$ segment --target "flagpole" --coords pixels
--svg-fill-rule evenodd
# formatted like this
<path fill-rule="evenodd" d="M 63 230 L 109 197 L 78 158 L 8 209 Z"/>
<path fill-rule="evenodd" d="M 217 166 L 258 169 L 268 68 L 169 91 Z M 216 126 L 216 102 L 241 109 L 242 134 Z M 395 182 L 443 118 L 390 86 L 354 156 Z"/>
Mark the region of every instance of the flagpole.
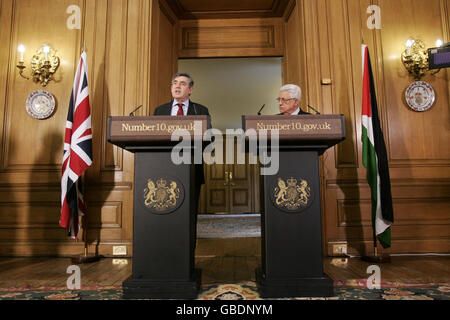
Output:
<path fill-rule="evenodd" d="M 377 241 L 376 231 L 373 227 L 372 229 L 373 233 L 373 255 L 364 255 L 360 258 L 364 261 L 374 263 L 390 263 L 391 261 L 390 256 L 385 254 L 381 254 L 381 256 L 378 252 Z"/>
<path fill-rule="evenodd" d="M 66 124 L 64 154 L 63 155 L 63 171 L 61 188 L 62 198 L 62 203 L 60 225 L 70 230 L 71 234 L 74 233 L 77 243 L 81 224 L 83 228 L 83 233 L 82 240 L 84 243 L 84 252 L 80 255 L 72 257 L 72 262 L 78 264 L 91 262 L 99 260 L 99 256 L 95 254 L 91 256 L 88 252 L 88 223 L 86 217 L 87 212 L 83 192 L 85 186 L 83 176 L 88 167 L 92 165 L 92 130 L 88 83 L 87 79 L 88 73 L 87 60 L 84 52 L 81 54 L 74 78 L 74 85 L 71 94 Z M 80 110 L 81 117 L 74 117 L 74 110 Z M 70 170 L 72 166 L 78 169 L 79 173 Z M 86 46 L 83 39 L 83 51 L 86 51 Z M 74 131 L 78 132 L 79 136 L 73 137 Z M 66 143 L 70 146 L 66 149 Z M 78 217 L 82 215 L 81 221 Z M 78 139 L 82 135 L 82 140 Z M 69 171 L 73 173 L 71 177 Z"/>
<path fill-rule="evenodd" d="M 88 255 L 88 240 L 87 233 L 88 229 L 85 217 L 85 215 L 83 215 L 82 218 L 83 234 L 83 238 L 85 246 L 84 251 L 84 255 L 87 259 Z M 83 45 L 82 54 L 86 52 L 86 45 L 85 41 L 83 41 Z M 83 190 L 85 190 L 85 186 L 84 181 L 83 179 Z"/>
<path fill-rule="evenodd" d="M 86 214 L 84 214 L 81 219 L 82 222 L 83 232 L 84 252 L 85 253 L 74 257 L 72 257 L 72 263 L 77 264 L 82 264 L 95 262 L 100 260 L 101 256 L 97 255 L 96 253 L 92 254 L 88 254 L 88 225 L 86 217 Z M 83 189 L 81 190 L 85 190 L 85 185 L 84 180 L 83 178 L 81 182 L 83 186 Z"/>
<path fill-rule="evenodd" d="M 374 225 L 373 232 L 373 244 L 374 254 L 375 260 L 378 256 L 377 243 L 376 231 L 375 228 L 375 222 L 373 222 L 373 227 Z"/>
<path fill-rule="evenodd" d="M 87 226 L 85 215 L 82 217 L 83 235 L 83 239 L 85 247 L 84 248 L 84 256 L 87 257 L 88 255 L 88 239 L 87 235 L 88 231 L 88 224 Z"/>
<path fill-rule="evenodd" d="M 371 208 L 373 239 L 373 255 L 363 255 L 361 260 L 376 263 L 390 262 L 390 256 L 378 253 L 377 243 L 379 239 L 383 247 L 386 248 L 390 246 L 391 239 L 390 234 L 390 225 L 393 221 L 393 213 L 387 153 L 378 113 L 378 107 L 368 47 L 363 44 L 362 49 L 363 73 L 362 86 L 363 91 L 361 120 L 362 124 L 362 163 L 366 170 L 366 176 L 371 192 L 371 197 L 372 203 Z M 365 249 L 365 254 L 369 251 Z"/>

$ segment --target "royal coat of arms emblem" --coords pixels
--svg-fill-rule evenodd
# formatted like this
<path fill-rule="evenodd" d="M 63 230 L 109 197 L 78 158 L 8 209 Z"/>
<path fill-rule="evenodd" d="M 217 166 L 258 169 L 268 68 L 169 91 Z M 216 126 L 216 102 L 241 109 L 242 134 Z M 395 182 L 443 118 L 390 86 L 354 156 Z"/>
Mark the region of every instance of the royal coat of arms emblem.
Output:
<path fill-rule="evenodd" d="M 152 179 L 148 179 L 146 187 L 144 190 L 144 205 L 154 213 L 161 214 L 165 214 L 170 213 L 174 211 L 178 208 L 182 201 L 183 196 L 182 187 L 181 183 L 173 180 L 160 178 L 156 182 Z"/>
<path fill-rule="evenodd" d="M 278 178 L 278 182 L 276 186 L 273 190 L 272 199 L 276 207 L 284 211 L 291 212 L 299 212 L 309 206 L 312 201 L 312 192 L 310 187 L 307 181 L 303 179 L 298 180 L 293 177 L 291 177 L 285 180 L 281 178 Z"/>

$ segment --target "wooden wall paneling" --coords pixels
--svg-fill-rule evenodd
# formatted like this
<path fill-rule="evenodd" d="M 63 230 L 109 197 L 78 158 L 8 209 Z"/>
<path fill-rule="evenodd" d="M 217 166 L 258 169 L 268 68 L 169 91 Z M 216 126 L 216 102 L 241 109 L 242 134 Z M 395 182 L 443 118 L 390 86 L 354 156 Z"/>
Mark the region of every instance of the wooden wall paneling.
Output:
<path fill-rule="evenodd" d="M 448 81 L 446 73 L 440 73 L 435 76 L 427 75 L 423 80 L 429 82 L 437 93 L 435 105 L 431 110 L 421 113 L 415 112 L 407 107 L 404 97 L 405 90 L 414 80 L 407 73 L 400 60 L 400 54 L 404 50 L 406 40 L 411 37 L 423 40 L 428 47 L 434 47 L 436 39 L 446 37 L 443 33 L 442 17 L 448 16 L 442 9 L 440 0 L 427 1 L 411 0 L 402 0 L 400 4 L 403 9 L 400 15 L 394 13 L 399 4 L 388 1 L 380 1 L 381 11 L 388 13 L 383 15 L 383 28 L 379 31 L 383 48 L 382 55 L 386 70 L 392 70 L 383 74 L 386 94 L 385 99 L 387 115 L 387 137 L 389 149 L 390 160 L 393 166 L 402 165 L 442 165 L 449 166 L 450 148 L 442 148 L 443 145 L 448 145 L 450 138 L 450 130 L 438 130 L 449 126 L 450 120 Z"/>
<path fill-rule="evenodd" d="M 450 211 L 447 210 L 447 220 L 443 218 L 439 224 L 427 225 L 434 219 L 429 215 L 429 221 L 414 216 L 415 208 L 425 209 L 422 196 L 428 193 L 430 198 L 434 198 L 439 193 L 448 189 L 448 178 L 450 174 L 450 149 L 441 147 L 450 143 L 450 131 L 448 127 L 450 120 L 448 80 L 448 74 L 442 73 L 435 76 L 426 76 L 423 80 L 428 82 L 434 87 L 437 98 L 434 107 L 429 111 L 422 113 L 412 112 L 406 105 L 404 98 L 405 89 L 414 80 L 408 76 L 400 61 L 400 55 L 404 48 L 404 44 L 409 37 L 416 37 L 423 40 L 429 46 L 434 46 L 435 39 L 445 37 L 447 25 L 441 17 L 448 17 L 448 12 L 439 0 L 427 2 L 413 0 L 403 3 L 407 9 L 399 16 L 388 1 L 379 1 L 382 12 L 389 12 L 383 15 L 383 28 L 376 32 L 378 47 L 378 61 L 382 61 L 382 71 L 378 71 L 378 77 L 383 80 L 377 82 L 383 98 L 379 99 L 383 112 L 383 124 L 388 151 L 393 189 L 408 190 L 408 186 L 402 181 L 420 185 L 420 192 L 408 197 L 400 196 L 393 192 L 394 200 L 394 208 L 397 219 L 393 227 L 393 238 L 396 243 L 395 250 L 406 250 L 397 246 L 411 241 L 411 246 L 416 242 L 424 241 L 417 246 L 426 251 L 438 250 L 450 246 L 449 234 L 444 234 L 439 230 L 443 227 L 449 227 L 448 220 Z M 426 210 L 427 214 L 447 208 L 449 199 L 448 195 L 437 200 L 438 208 L 431 206 Z M 406 198 L 410 207 L 396 204 Z M 419 11 L 421 18 L 416 18 Z M 435 19 L 438 14 L 442 19 Z M 408 225 L 402 222 L 408 220 Z M 431 242 L 436 248 L 431 247 Z"/>
<path fill-rule="evenodd" d="M 158 67 L 158 77 L 159 84 L 158 101 L 158 105 L 171 101 L 172 98 L 170 90 L 170 85 L 173 74 L 175 73 L 173 68 L 174 56 L 175 49 L 173 45 L 174 39 L 174 27 L 173 22 L 169 20 L 165 14 L 160 14 L 159 38 Z"/>
<path fill-rule="evenodd" d="M 348 242 L 350 252 L 363 253 L 372 251 L 372 233 L 370 219 L 370 195 L 365 178 L 365 170 L 361 164 L 360 122 L 361 80 L 361 53 L 360 45 L 363 39 L 368 46 L 371 54 L 381 120 L 389 153 L 393 148 L 389 143 L 404 143 L 402 139 L 392 137 L 391 127 L 396 126 L 396 130 L 404 130 L 403 127 L 415 128 L 416 124 L 397 113 L 393 118 L 393 110 L 405 108 L 402 98 L 404 91 L 397 88 L 402 81 L 402 66 L 400 60 L 401 47 L 404 42 L 399 34 L 405 32 L 406 19 L 412 29 L 424 29 L 420 26 L 426 23 L 427 18 L 415 21 L 408 12 L 419 12 L 426 17 L 436 16 L 436 12 L 440 12 L 441 17 L 449 15 L 439 9 L 445 7 L 439 0 L 426 9 L 423 2 L 406 2 L 400 7 L 408 7 L 405 17 L 398 19 L 398 5 L 386 1 L 349 0 L 345 1 L 319 1 L 318 6 L 329 10 L 319 10 L 320 25 L 329 24 L 328 30 L 320 29 L 322 77 L 328 77 L 328 71 L 332 80 L 332 86 L 323 86 L 324 109 L 331 107 L 334 113 L 340 113 L 339 107 L 344 103 L 347 108 L 344 113 L 350 116 L 352 153 L 343 148 L 335 148 L 324 155 L 325 173 L 325 200 L 325 230 L 326 252 L 331 255 L 333 243 Z M 437 160 L 428 159 L 427 152 L 420 152 L 422 159 L 414 159 L 413 153 L 406 153 L 403 162 L 398 162 L 390 156 L 390 167 L 394 206 L 393 247 L 387 252 L 431 252 L 449 247 L 448 220 L 448 196 L 442 196 L 442 192 L 448 190 L 448 164 L 447 151 L 434 150 L 441 153 L 441 158 Z M 366 26 L 368 15 L 365 10 L 372 4 L 380 5 L 382 10 L 382 30 L 369 30 Z M 438 128 L 444 128 L 449 122 L 447 118 L 448 107 L 441 122 L 431 121 Z M 427 213 L 423 212 L 427 207 L 429 200 L 433 211 L 440 214 L 439 218 L 433 218 Z M 442 145 L 448 145 L 448 139 L 437 128 L 433 134 L 441 134 Z M 442 86 L 435 91 L 442 93 L 446 102 L 448 91 Z M 422 194 L 410 191 L 409 184 L 416 186 L 417 190 L 422 190 Z M 342 223 L 343 217 L 351 217 L 352 223 Z M 419 123 L 417 134 L 427 132 Z M 427 146 L 431 154 L 432 143 Z M 411 146 L 415 143 L 405 138 Z M 339 81 L 336 76 L 346 77 Z M 423 213 L 426 217 L 420 216 L 419 212 Z M 439 31 L 442 26 L 435 26 Z M 323 51 L 324 45 L 329 48 Z M 427 195 L 433 199 L 427 200 Z"/>
<path fill-rule="evenodd" d="M 103 87 L 103 107 L 108 112 L 103 112 L 102 127 L 102 144 L 106 144 L 106 151 L 103 155 L 102 164 L 102 171 L 115 170 L 122 171 L 122 165 L 123 151 L 108 144 L 106 139 L 107 133 L 107 127 L 106 125 L 108 116 L 113 115 L 113 116 L 124 115 L 125 111 L 125 89 L 127 85 L 126 79 L 127 61 L 127 15 L 128 5 L 126 0 L 108 1 L 106 8 L 106 22 L 105 54 L 104 59 L 105 71 Z"/>
<path fill-rule="evenodd" d="M 83 244 L 67 239 L 65 230 L 58 226 L 60 194 L 59 185 L 63 135 L 73 78 L 83 40 L 87 44 L 94 139 L 94 164 L 88 171 L 86 180 L 90 233 L 90 251 L 97 250 L 102 254 L 111 255 L 113 245 L 124 244 L 132 253 L 133 188 L 134 156 L 108 144 L 106 140 L 106 120 L 109 115 L 125 115 L 140 103 L 146 107 L 138 114 L 152 114 L 156 106 L 170 99 L 169 79 L 177 68 L 177 57 L 285 56 L 284 82 L 298 82 L 304 89 L 304 102 L 316 106 L 324 113 L 345 112 L 351 131 L 346 146 L 330 149 L 324 156 L 321 172 L 323 191 L 323 228 L 325 252 L 330 253 L 333 243 L 348 242 L 350 252 L 361 253 L 372 249 L 372 233 L 370 223 L 370 195 L 360 157 L 360 125 L 361 75 L 360 38 L 364 38 L 371 52 L 381 118 L 389 153 L 394 204 L 393 247 L 386 252 L 449 252 L 449 213 L 450 193 L 449 114 L 450 87 L 448 70 L 424 79 L 432 84 L 437 94 L 436 105 L 427 113 L 414 113 L 407 108 L 403 100 L 404 90 L 411 81 L 399 60 L 405 40 L 411 36 L 418 36 L 432 46 L 437 37 L 449 41 L 449 14 L 450 0 L 400 0 L 400 4 L 385 0 L 314 0 L 290 1 L 290 8 L 283 18 L 197 21 L 179 21 L 165 1 L 127 0 L 66 0 L 50 4 L 43 0 L 2 0 L 0 4 L 0 41 L 5 44 L 0 53 L 0 59 L 5 62 L 0 68 L 0 255 L 66 255 L 83 253 Z M 34 51 L 47 41 L 62 55 L 61 66 L 56 75 L 57 80 L 45 88 L 56 96 L 58 104 L 56 113 L 49 119 L 42 121 L 31 119 L 23 107 L 27 93 L 42 87 L 19 77 L 15 66 L 18 42 L 26 45 L 25 59 L 27 64 Z M 83 22 L 81 30 L 67 30 L 65 9 L 73 3 L 82 8 Z M 371 4 L 378 4 L 382 10 L 382 30 L 370 30 L 365 26 L 368 15 L 365 10 Z M 241 33 L 245 30 L 252 30 L 261 36 L 253 47 L 241 45 L 247 41 Z M 207 31 L 220 27 L 225 48 Z M 41 18 L 49 12 L 55 13 L 51 21 L 41 23 Z M 190 39 L 182 38 L 185 28 L 194 30 Z M 332 79 L 332 85 L 321 85 L 321 79 Z M 188 49 L 182 47 L 183 43 L 192 46 Z"/>
<path fill-rule="evenodd" d="M 353 84 L 353 65 L 350 34 L 350 19 L 348 5 L 349 1 L 342 0 L 340 1 L 327 1 L 326 4 L 328 14 L 329 56 L 331 69 L 331 79 L 333 80 L 332 93 L 332 113 L 340 114 L 344 114 L 345 118 L 346 132 L 346 140 L 338 145 L 336 149 L 336 168 L 356 168 L 358 156 L 356 127 L 355 102 L 353 96 L 354 89 Z"/>
<path fill-rule="evenodd" d="M 62 136 L 67 115 L 62 112 L 57 112 L 51 117 L 43 121 L 38 121 L 30 117 L 25 110 L 25 102 L 28 94 L 35 90 L 43 89 L 40 85 L 19 77 L 15 69 L 15 61 L 9 65 L 11 76 L 7 82 L 8 94 L 6 105 L 5 132 L 4 139 L 6 143 L 3 165 L 5 170 L 58 170 L 63 147 Z M 65 76 L 73 71 L 72 62 L 76 60 L 77 52 L 73 44 L 77 42 L 79 32 L 66 32 L 66 22 L 65 11 L 70 1 L 61 1 L 56 4 L 51 4 L 45 1 L 39 1 L 15 0 L 13 4 L 13 23 L 11 31 L 11 55 L 16 56 L 16 49 L 19 43 L 24 43 L 27 49 L 25 53 L 25 63 L 28 67 L 25 71 L 26 76 L 30 74 L 30 60 L 36 50 L 46 43 L 58 51 L 61 59 L 61 64 L 55 76 L 56 81 L 52 81 L 45 89 L 53 93 L 57 101 L 57 110 L 64 110 L 70 100 L 70 92 L 64 88 L 71 87 L 73 80 Z M 55 12 L 54 19 L 41 19 L 49 12 Z M 45 141 L 45 144 L 37 144 L 36 141 Z M 34 132 L 31 140 L 29 132 Z M 60 32 L 55 32 L 55 25 L 56 29 Z M 77 0 L 78 5 L 82 4 Z"/>
<path fill-rule="evenodd" d="M 442 0 L 440 1 L 441 7 L 441 14 L 442 28 L 443 38 L 444 43 L 450 41 L 450 0 Z M 440 70 L 442 71 L 440 72 L 445 71 L 446 75 L 448 92 L 450 96 L 450 68 L 446 68 L 445 70 Z"/>
<path fill-rule="evenodd" d="M 127 1 L 102 1 L 102 5 L 98 4 L 95 11 L 99 19 L 90 26 L 101 29 L 95 42 L 99 49 L 94 52 L 99 52 L 98 74 L 96 75 L 99 86 L 98 95 L 98 110 L 102 110 L 102 116 L 98 126 L 102 128 L 101 148 L 106 151 L 102 153 L 102 167 L 92 175 L 90 196 L 87 203 L 93 207 L 89 224 L 89 235 L 90 241 L 101 243 L 100 250 L 110 255 L 113 244 L 127 245 L 127 251 L 130 255 L 132 251 L 133 217 L 133 190 L 132 186 L 134 178 L 134 155 L 109 144 L 106 139 L 107 117 L 111 115 L 126 115 L 140 104 L 146 105 L 148 94 L 147 89 L 150 81 L 147 71 L 151 64 L 146 58 L 150 53 L 146 36 L 150 29 L 152 7 L 148 1 Z M 113 224 L 102 222 L 112 214 L 111 208 L 115 208 L 117 222 Z"/>
<path fill-rule="evenodd" d="M 77 46 L 80 36 L 79 30 L 66 30 L 66 8 L 71 4 L 76 4 L 83 8 L 83 2 L 63 1 L 53 4 L 43 1 L 23 1 L 6 1 L 1 3 L 2 29 L 6 45 L 1 54 L 8 54 L 10 58 L 5 59 L 8 77 L 4 72 L 1 80 L 2 96 L 2 147 L 2 155 L 0 181 L 3 196 L 8 196 L 0 200 L 0 217 L 9 219 L 7 224 L 0 231 L 2 242 L 0 254 L 19 254 L 18 247 L 24 248 L 21 254 L 35 254 L 36 243 L 41 242 L 40 254 L 64 238 L 65 230 L 58 227 L 60 200 L 60 173 L 64 131 L 75 66 L 78 57 Z M 26 46 L 25 59 L 25 75 L 30 75 L 30 59 L 37 49 L 45 43 L 49 44 L 59 53 L 61 64 L 55 76 L 55 81 L 51 82 L 45 89 L 53 93 L 57 102 L 56 112 L 48 119 L 40 121 L 31 118 L 25 111 L 25 101 L 28 94 L 35 90 L 43 89 L 40 85 L 20 77 L 16 71 L 17 47 L 20 42 Z M 51 12 L 53 19 L 41 19 Z M 8 14 L 11 18 L 8 24 L 3 15 Z"/>
<path fill-rule="evenodd" d="M 300 70 L 305 73 L 304 77 L 306 81 L 305 85 L 307 90 L 304 94 L 306 99 L 305 103 L 313 106 L 320 111 L 325 111 L 325 102 L 322 97 L 321 77 L 323 77 L 324 68 L 321 59 L 322 55 L 326 55 L 326 50 L 322 49 L 319 42 L 325 33 L 320 32 L 320 27 L 323 26 L 321 19 L 322 8 L 320 1 L 310 0 L 305 0 L 301 1 L 297 0 L 299 19 L 301 27 L 299 34 L 301 49 L 301 65 L 303 64 L 303 70 Z"/>
<path fill-rule="evenodd" d="M 104 125 L 104 120 L 109 111 L 109 102 L 104 103 L 105 91 L 105 60 L 107 25 L 107 12 L 108 0 L 87 1 L 84 13 L 84 28 L 80 45 L 86 45 L 88 64 L 89 78 L 88 76 L 90 94 L 89 98 L 91 107 L 91 115 L 93 135 L 93 144 L 94 148 L 92 165 L 86 174 L 91 178 L 99 178 L 100 172 L 108 167 L 105 157 L 106 154 L 113 154 L 117 151 L 107 144 L 103 142 L 105 134 Z M 121 157 L 115 157 L 119 163 L 117 163 L 117 167 L 121 167 Z"/>
<path fill-rule="evenodd" d="M 150 5 L 148 1 L 142 0 L 137 2 L 128 0 L 128 13 L 126 43 L 127 43 L 126 65 L 125 110 L 124 116 L 133 110 L 139 105 L 144 105 L 144 112 L 148 106 L 146 102 L 148 95 L 145 89 L 150 79 L 146 70 L 149 63 L 148 58 L 150 51 L 146 46 L 148 43 L 145 37 L 150 26 Z M 115 190 L 121 197 L 122 221 L 120 227 L 114 227 L 110 227 L 111 231 L 117 231 L 121 228 L 122 234 L 112 239 L 121 239 L 122 243 L 127 242 L 127 253 L 132 255 L 133 226 L 134 210 L 133 205 L 134 197 L 133 193 L 134 171 L 134 154 L 124 151 L 124 176 L 121 184 L 117 185 Z"/>
<path fill-rule="evenodd" d="M 152 7 L 151 34 L 150 73 L 148 76 L 150 77 L 149 100 L 150 101 L 149 114 L 152 115 L 156 107 L 171 100 L 170 84 L 171 78 L 175 72 L 175 68 L 177 59 L 176 52 L 174 45 L 174 38 L 176 21 L 172 15 L 171 11 L 167 6 L 163 6 L 157 1 L 152 1 Z"/>
<path fill-rule="evenodd" d="M 140 20 L 135 17 L 138 3 L 131 4 L 126 0 L 117 1 L 101 0 L 92 4 L 88 13 L 90 19 L 85 31 L 85 37 L 92 44 L 92 65 L 95 73 L 92 77 L 94 101 L 91 106 L 92 111 L 94 137 L 94 150 L 103 150 L 98 154 L 94 154 L 94 158 L 97 162 L 97 166 L 88 171 L 86 182 L 86 196 L 88 208 L 88 237 L 90 245 L 101 254 L 111 255 L 112 251 L 108 244 L 112 242 L 118 244 L 127 245 L 127 251 L 131 253 L 133 210 L 132 202 L 133 160 L 132 155 L 112 145 L 107 142 L 107 120 L 110 115 L 123 115 L 135 105 L 138 63 L 136 46 L 140 42 L 135 38 L 138 34 L 134 23 Z M 116 210 L 117 225 L 113 227 L 103 222 L 110 213 L 111 202 Z M 133 42 L 129 42 L 129 38 L 133 38 Z M 95 147 L 98 142 L 98 148 Z"/>
<path fill-rule="evenodd" d="M 449 238 L 450 232 L 448 226 L 450 222 L 449 209 L 449 183 L 431 183 L 425 190 L 420 183 L 412 184 L 408 181 L 393 184 L 395 223 L 392 229 L 392 247 L 385 252 L 413 252 L 417 253 L 432 252 L 447 252 L 450 248 Z M 331 244 L 346 241 L 350 244 L 348 249 L 350 253 L 358 253 L 371 252 L 373 246 L 372 241 L 372 232 L 370 190 L 364 181 L 359 184 L 330 184 L 327 189 L 327 201 L 337 204 L 330 210 L 337 210 L 329 215 L 329 221 L 336 227 L 328 231 L 329 248 L 327 253 L 331 254 Z M 432 243 L 436 248 L 427 245 Z"/>
<path fill-rule="evenodd" d="M 274 18 L 272 19 L 238 19 L 216 20 L 188 20 L 180 21 L 180 27 L 178 33 L 178 57 L 183 58 L 231 57 L 283 56 L 284 52 L 283 27 L 281 18 Z"/>
<path fill-rule="evenodd" d="M 46 40 L 61 53 L 61 66 L 56 75 L 57 81 L 45 88 L 55 94 L 58 102 L 57 112 L 49 119 L 42 121 L 30 120 L 20 102 L 22 92 L 39 89 L 38 85 L 17 76 L 14 64 L 9 63 L 7 67 L 10 75 L 7 81 L 5 72 L 1 73 L 3 96 L 5 107 L 1 115 L 10 117 L 2 121 L 6 134 L 1 141 L 8 146 L 2 160 L 3 170 L 0 175 L 0 188 L 2 192 L 0 199 L 0 216 L 2 247 L 0 254 L 33 255 L 65 255 L 82 253 L 83 244 L 68 240 L 65 230 L 58 226 L 60 211 L 60 164 L 62 153 L 62 142 L 73 78 L 83 41 L 87 47 L 89 70 L 89 84 L 93 130 L 94 162 L 87 172 L 85 182 L 90 230 L 89 235 L 91 246 L 102 254 L 111 255 L 113 244 L 126 244 L 131 252 L 133 208 L 132 203 L 133 155 L 111 147 L 106 140 L 107 116 L 112 115 L 122 115 L 136 104 L 144 71 L 140 71 L 142 61 L 140 48 L 142 40 L 140 30 L 145 28 L 136 17 L 141 17 L 141 10 L 148 2 L 98 0 L 78 2 L 82 13 L 82 30 L 66 30 L 66 7 L 74 1 L 63 1 L 49 9 L 47 3 L 16 1 L 2 2 L 1 18 L 2 28 L 8 24 L 3 15 L 12 15 L 10 38 L 5 42 L 11 45 L 7 54 L 14 58 L 18 41 L 27 45 L 26 62 L 36 48 Z M 19 136 L 21 143 L 15 146 L 16 128 L 9 125 L 18 121 L 33 132 L 32 139 Z M 36 27 L 37 21 L 48 12 L 55 12 L 56 18 L 50 22 L 52 26 L 40 25 Z M 47 152 L 35 157 L 36 150 L 27 145 L 32 142 L 40 150 L 46 148 Z M 40 137 L 54 131 L 52 136 L 45 140 Z M 18 157 L 15 153 L 24 154 L 23 148 L 28 148 L 26 155 Z M 64 26 L 58 29 L 52 28 L 55 22 Z"/>
<path fill-rule="evenodd" d="M 140 8 L 140 27 L 139 31 L 140 37 L 139 56 L 140 62 L 140 67 L 139 71 L 140 77 L 141 90 L 139 94 L 139 100 L 138 105 L 142 104 L 143 108 L 136 114 L 143 115 L 150 115 L 150 86 L 151 58 L 150 60 L 151 54 L 152 29 L 153 9 L 152 2 L 140 0 L 141 4 Z"/>
<path fill-rule="evenodd" d="M 42 255 L 46 248 L 52 247 L 56 249 L 61 239 L 64 239 L 66 231 L 58 227 L 57 222 L 59 218 L 60 199 L 59 192 L 59 185 L 55 184 L 49 185 L 48 183 L 34 184 L 13 184 L 0 186 L 0 255 Z"/>
<path fill-rule="evenodd" d="M 248 18 L 263 18 L 278 17 L 282 16 L 285 9 L 289 2 L 289 0 L 249 0 L 205 1 L 172 0 L 163 1 L 168 4 L 179 18 L 185 20 L 194 19 L 215 19 Z"/>
<path fill-rule="evenodd" d="M 314 93 L 318 93 L 319 86 L 313 82 L 318 81 L 314 74 L 318 69 L 315 65 L 318 61 L 316 48 L 314 46 L 308 47 L 316 41 L 317 35 L 316 33 L 307 33 L 307 27 L 308 19 L 312 18 L 305 15 L 307 8 L 307 4 L 298 0 L 297 4 L 292 13 L 293 19 L 297 20 L 297 24 L 299 27 L 297 34 L 293 29 L 290 33 L 298 37 L 298 45 L 297 49 L 299 56 L 299 75 L 298 84 L 302 89 L 302 98 L 300 103 L 304 111 L 311 111 L 306 108 L 306 105 L 311 104 L 319 111 L 322 107 L 314 97 Z M 313 18 L 315 16 L 313 10 L 311 10 Z M 308 59 L 312 62 L 308 65 Z"/>
<path fill-rule="evenodd" d="M 307 110 L 306 105 L 311 105 L 322 112 L 326 112 L 331 106 L 327 101 L 327 96 L 321 92 L 328 88 L 322 88 L 321 83 L 321 78 L 330 78 L 327 58 L 329 56 L 328 51 L 321 48 L 321 43 L 326 42 L 327 33 L 320 28 L 327 25 L 326 15 L 321 14 L 326 10 L 324 3 L 317 1 L 303 0 L 305 1 L 291 1 L 290 5 L 286 11 L 284 16 L 286 23 L 286 52 L 285 56 L 286 64 L 285 68 L 286 72 L 285 77 L 285 82 L 291 82 L 298 83 L 302 89 L 302 99 L 301 104 L 305 110 L 314 113 L 312 110 Z M 334 149 L 327 151 L 324 157 L 320 157 L 319 164 L 319 172 L 321 183 L 322 228 L 323 242 L 322 240 L 323 251 L 326 252 L 327 213 L 325 203 L 325 172 L 324 161 L 330 154 L 334 155 Z"/>
<path fill-rule="evenodd" d="M 347 138 L 345 142 L 327 151 L 324 156 L 324 178 L 323 183 L 325 216 L 324 220 L 326 253 L 332 254 L 332 245 L 336 242 L 348 241 L 353 245 L 354 239 L 366 238 L 371 240 L 371 229 L 363 230 L 357 227 L 357 233 L 336 235 L 337 230 L 346 230 L 343 226 L 338 224 L 336 219 L 344 212 L 335 199 L 336 188 L 329 186 L 336 183 L 340 186 L 351 186 L 342 188 L 343 198 L 347 201 L 353 197 L 357 198 L 355 206 L 359 209 L 366 200 L 359 194 L 358 181 L 359 176 L 365 177 L 365 172 L 361 173 L 360 155 L 361 151 L 360 140 L 360 122 L 362 89 L 361 81 L 362 77 L 361 48 L 364 39 L 365 43 L 371 40 L 364 32 L 366 8 L 371 4 L 368 0 L 350 0 L 346 1 L 320 1 L 321 8 L 327 10 L 320 10 L 323 23 L 327 26 L 327 35 L 321 36 L 321 44 L 327 46 L 329 50 L 324 50 L 321 56 L 322 74 L 322 79 L 331 79 L 332 85 L 323 85 L 324 109 L 331 113 L 341 113 L 345 115 L 346 121 Z"/>
<path fill-rule="evenodd" d="M 290 83 L 298 84 L 302 89 L 303 93 L 309 92 L 305 86 L 305 79 L 299 79 L 307 74 L 302 72 L 301 60 L 302 60 L 300 47 L 301 39 L 301 32 L 298 30 L 302 30 L 301 26 L 304 25 L 299 22 L 300 18 L 298 12 L 300 6 L 296 5 L 291 10 L 289 15 L 285 17 L 285 22 L 284 26 L 285 34 L 285 55 L 283 59 L 283 83 L 287 84 Z M 302 101 L 303 102 L 305 94 L 303 94 Z"/>
<path fill-rule="evenodd" d="M 10 66 L 15 64 L 17 57 L 17 51 L 10 48 L 11 44 L 10 38 L 11 34 L 13 11 L 13 4 L 12 0 L 6 0 L 1 2 L 0 3 L 0 28 L 2 31 L 0 34 L 0 41 L 5 45 L 4 50 L 0 50 L 0 61 L 4 62 L 0 67 L 0 124 L 1 122 L 0 131 L 0 173 L 3 170 L 5 161 L 6 147 L 7 145 L 4 139 L 4 133 L 6 129 L 5 124 L 5 116 L 7 100 L 6 96 L 7 94 L 7 88 L 6 84 L 8 81 L 8 77 L 11 77 L 15 74 L 11 74 L 10 71 L 16 71 Z"/>

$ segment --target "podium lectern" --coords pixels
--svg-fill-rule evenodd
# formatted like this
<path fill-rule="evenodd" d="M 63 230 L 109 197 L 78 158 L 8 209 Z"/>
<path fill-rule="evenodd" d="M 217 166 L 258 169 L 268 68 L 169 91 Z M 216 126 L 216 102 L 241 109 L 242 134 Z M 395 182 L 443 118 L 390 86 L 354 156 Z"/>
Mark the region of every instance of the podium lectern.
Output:
<path fill-rule="evenodd" d="M 260 140 L 267 132 L 268 138 L 267 145 L 271 145 L 270 139 L 275 129 L 279 133 L 279 172 L 274 175 L 261 175 L 261 215 L 262 237 L 262 267 L 256 270 L 257 287 L 262 298 L 297 297 L 325 297 L 333 295 L 333 281 L 323 273 L 320 181 L 319 174 L 319 157 L 327 149 L 345 139 L 345 124 L 343 115 L 303 115 L 299 116 L 243 116 L 243 129 L 254 131 L 253 141 L 258 141 L 259 155 L 266 144 L 261 144 Z M 247 131 L 247 138 L 251 140 L 252 134 Z"/>
<path fill-rule="evenodd" d="M 200 285 L 201 271 L 195 269 L 195 233 L 194 216 L 197 212 L 195 195 L 194 150 L 198 146 L 195 141 L 199 140 L 198 148 L 201 148 L 201 138 L 209 126 L 210 120 L 209 116 L 192 116 L 180 117 L 159 116 L 155 117 L 110 117 L 108 121 L 108 141 L 111 143 L 135 154 L 134 207 L 132 276 L 123 283 L 124 298 L 139 299 L 143 298 L 166 299 L 193 299 L 197 297 Z M 191 139 L 190 147 L 192 164 L 174 164 L 171 156 L 173 148 L 180 141 L 171 141 L 171 134 L 178 129 L 183 129 L 189 132 Z"/>

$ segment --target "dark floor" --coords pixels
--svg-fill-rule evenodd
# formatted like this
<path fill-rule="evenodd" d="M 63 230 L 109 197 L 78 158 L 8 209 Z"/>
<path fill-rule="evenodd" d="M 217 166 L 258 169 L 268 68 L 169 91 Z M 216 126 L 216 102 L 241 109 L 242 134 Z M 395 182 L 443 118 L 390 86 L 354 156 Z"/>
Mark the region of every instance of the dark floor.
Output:
<path fill-rule="evenodd" d="M 196 254 L 196 267 L 202 270 L 202 283 L 234 283 L 248 280 L 255 281 L 255 269 L 261 266 L 260 238 L 240 238 L 238 239 L 199 239 Z M 72 263 L 70 258 L 0 258 L 0 288 L 14 288 L 29 287 L 33 288 L 50 287 L 65 287 L 68 278 L 67 269 Z M 392 256 L 390 263 L 380 264 L 381 276 L 381 282 L 395 282 L 411 284 L 450 283 L 450 256 Z M 105 258 L 97 262 L 80 266 L 83 287 L 100 286 L 120 286 L 124 280 L 132 274 L 131 259 L 117 259 Z M 334 280 L 368 279 L 367 269 L 372 263 L 365 262 L 358 258 L 324 258 L 324 272 Z"/>

